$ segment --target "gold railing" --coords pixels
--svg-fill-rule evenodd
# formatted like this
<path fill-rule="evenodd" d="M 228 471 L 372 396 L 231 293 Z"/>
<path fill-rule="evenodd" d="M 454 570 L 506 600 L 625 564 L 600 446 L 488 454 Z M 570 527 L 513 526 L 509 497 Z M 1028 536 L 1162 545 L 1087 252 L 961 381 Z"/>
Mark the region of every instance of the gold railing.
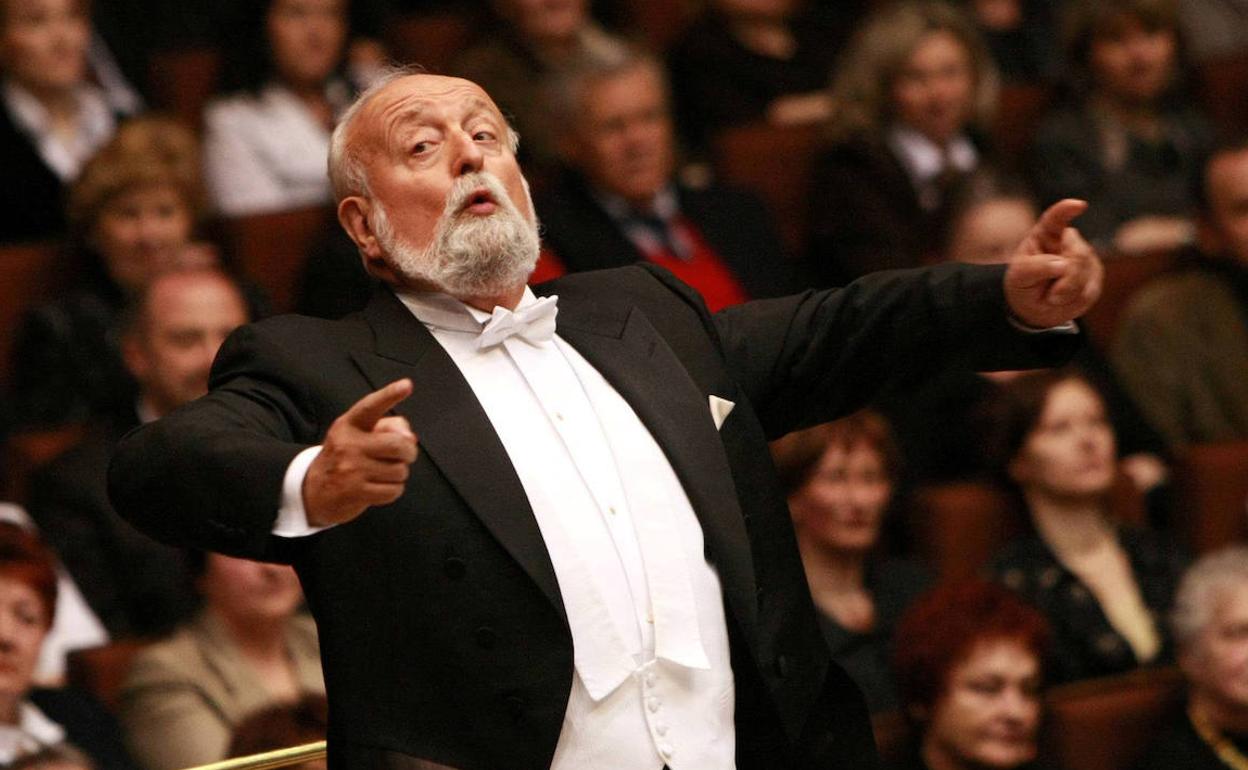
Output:
<path fill-rule="evenodd" d="M 188 770 L 269 770 L 291 766 L 304 762 L 324 758 L 326 754 L 326 741 L 318 742 L 257 754 L 229 759 L 196 767 Z"/>

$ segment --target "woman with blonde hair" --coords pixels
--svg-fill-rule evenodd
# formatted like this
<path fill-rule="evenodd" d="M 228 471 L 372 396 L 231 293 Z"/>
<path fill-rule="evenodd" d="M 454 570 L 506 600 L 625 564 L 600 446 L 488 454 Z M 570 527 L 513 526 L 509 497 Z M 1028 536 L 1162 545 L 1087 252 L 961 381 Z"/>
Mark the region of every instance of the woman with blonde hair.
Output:
<path fill-rule="evenodd" d="M 189 129 L 162 117 L 131 120 L 87 163 L 69 195 L 70 242 L 66 262 L 82 270 L 82 279 L 59 299 L 33 309 L 17 334 L 14 360 L 16 413 L 25 424 L 48 425 L 124 414 L 134 409 L 134 387 L 122 363 L 116 324 L 125 303 L 157 272 L 174 267 L 215 263 L 215 250 L 193 241 L 204 211 L 198 143 Z"/>
<path fill-rule="evenodd" d="M 960 179 L 982 164 L 988 152 L 985 135 L 996 102 L 998 78 L 988 53 L 969 19 L 951 5 L 923 0 L 888 5 L 868 18 L 843 58 L 833 89 L 836 111 L 830 126 L 832 145 L 816 165 L 812 200 L 810 268 L 818 283 L 830 286 L 879 269 L 918 266 L 938 248 L 947 204 Z"/>

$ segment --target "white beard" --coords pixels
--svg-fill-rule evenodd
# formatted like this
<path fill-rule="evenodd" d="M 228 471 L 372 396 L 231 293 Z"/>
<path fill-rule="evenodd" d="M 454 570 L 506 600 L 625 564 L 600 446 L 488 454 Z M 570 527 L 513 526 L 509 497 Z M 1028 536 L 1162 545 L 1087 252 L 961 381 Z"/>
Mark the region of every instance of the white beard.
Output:
<path fill-rule="evenodd" d="M 535 267 L 540 251 L 540 240 L 536 221 L 525 217 L 511 200 L 500 180 L 488 171 L 478 171 L 458 178 L 447 197 L 447 203 L 428 246 L 423 249 L 414 248 L 395 234 L 383 205 L 374 198 L 373 231 L 384 251 L 387 264 L 408 281 L 430 284 L 456 298 L 496 296 L 525 283 Z M 481 187 L 488 189 L 498 209 L 490 215 L 459 214 L 470 195 Z M 534 209 L 528 197 L 529 211 Z"/>

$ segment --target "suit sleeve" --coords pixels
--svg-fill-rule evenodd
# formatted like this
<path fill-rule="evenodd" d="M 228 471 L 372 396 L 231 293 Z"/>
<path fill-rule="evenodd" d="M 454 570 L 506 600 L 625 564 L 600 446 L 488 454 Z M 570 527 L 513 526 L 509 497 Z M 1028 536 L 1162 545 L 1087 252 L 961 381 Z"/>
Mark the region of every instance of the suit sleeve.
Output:
<path fill-rule="evenodd" d="M 214 365 L 209 394 L 127 435 L 114 453 L 109 470 L 109 493 L 117 512 L 154 538 L 171 544 L 213 550 L 247 558 L 288 561 L 288 545 L 271 535 L 279 506 L 285 472 L 296 455 L 319 439 L 314 400 L 306 383 L 311 379 L 277 340 L 249 325 L 236 331 L 223 346 Z"/>
<path fill-rule="evenodd" d="M 949 367 L 983 370 L 1024 369 L 1051 366 L 1066 361 L 1082 342 L 1082 335 L 1025 333 L 1011 325 L 1002 286 L 1004 266 L 942 265 L 934 268 L 876 273 L 862 278 L 841 289 L 807 292 L 782 299 L 757 301 L 716 313 L 713 321 L 729 366 L 759 415 L 769 439 L 853 412 L 883 393 L 901 393 Z"/>

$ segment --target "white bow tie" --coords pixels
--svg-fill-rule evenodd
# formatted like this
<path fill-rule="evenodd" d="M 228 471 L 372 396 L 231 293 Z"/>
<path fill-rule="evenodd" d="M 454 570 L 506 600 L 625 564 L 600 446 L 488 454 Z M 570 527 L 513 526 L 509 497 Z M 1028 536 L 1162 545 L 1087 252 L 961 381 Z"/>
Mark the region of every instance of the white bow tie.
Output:
<path fill-rule="evenodd" d="M 500 307 L 495 307 L 492 315 L 480 332 L 477 348 L 483 350 L 500 344 L 510 337 L 517 336 L 534 345 L 551 340 L 556 330 L 557 296 L 546 296 L 538 299 L 533 303 L 513 311 Z"/>

